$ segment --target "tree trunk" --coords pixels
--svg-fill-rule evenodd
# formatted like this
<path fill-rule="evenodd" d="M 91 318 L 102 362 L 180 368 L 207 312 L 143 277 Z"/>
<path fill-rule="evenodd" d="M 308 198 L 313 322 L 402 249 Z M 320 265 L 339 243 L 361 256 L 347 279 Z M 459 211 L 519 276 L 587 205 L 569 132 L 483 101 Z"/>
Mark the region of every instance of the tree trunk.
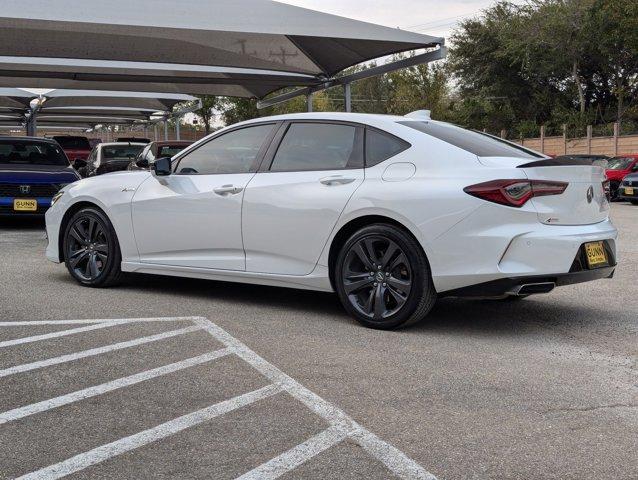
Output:
<path fill-rule="evenodd" d="M 581 116 L 584 115 L 586 106 L 585 102 L 585 98 L 581 81 L 580 77 L 578 73 L 578 62 L 576 59 L 573 63 L 573 68 L 572 73 L 573 79 L 577 87 L 580 106 L 580 110 Z"/>

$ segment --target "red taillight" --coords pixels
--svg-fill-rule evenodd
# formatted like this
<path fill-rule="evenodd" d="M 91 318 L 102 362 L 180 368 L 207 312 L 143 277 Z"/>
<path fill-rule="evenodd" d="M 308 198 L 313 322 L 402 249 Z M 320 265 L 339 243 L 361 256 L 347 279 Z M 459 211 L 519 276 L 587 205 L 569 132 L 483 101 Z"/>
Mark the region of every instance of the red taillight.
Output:
<path fill-rule="evenodd" d="M 520 208 L 532 197 L 563 194 L 569 183 L 540 180 L 503 179 L 486 182 L 466 187 L 464 191 L 469 194 L 482 199 L 500 204 Z"/>

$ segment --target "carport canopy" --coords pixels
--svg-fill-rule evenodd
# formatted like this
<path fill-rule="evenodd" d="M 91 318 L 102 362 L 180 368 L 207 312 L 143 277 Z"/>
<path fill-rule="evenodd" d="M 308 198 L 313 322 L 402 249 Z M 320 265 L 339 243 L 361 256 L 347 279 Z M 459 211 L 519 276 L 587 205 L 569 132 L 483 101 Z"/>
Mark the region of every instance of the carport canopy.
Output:
<path fill-rule="evenodd" d="M 189 102 L 196 108 L 200 106 L 200 100 L 196 97 L 184 94 L 152 92 L 104 91 L 84 90 L 62 90 L 58 89 L 43 94 L 38 105 L 37 114 L 39 119 L 54 117 L 123 117 L 138 120 L 150 120 L 152 116 L 161 116 L 166 117 L 171 115 L 176 105 Z"/>
<path fill-rule="evenodd" d="M 38 97 L 38 95 L 18 88 L 0 88 L 0 115 L 7 112 L 23 114 L 29 110 L 31 101 Z"/>
<path fill-rule="evenodd" d="M 9 2 L 0 10 L 0 86 L 24 85 L 31 88 L 80 88 L 98 90 L 128 90 L 218 95 L 261 98 L 281 88 L 294 86 L 313 87 L 330 80 L 350 66 L 395 53 L 443 46 L 444 39 L 372 24 L 267 0 L 191 0 L 184 2 L 169 0 L 116 0 L 88 3 L 84 0 L 31 0 L 27 2 Z"/>

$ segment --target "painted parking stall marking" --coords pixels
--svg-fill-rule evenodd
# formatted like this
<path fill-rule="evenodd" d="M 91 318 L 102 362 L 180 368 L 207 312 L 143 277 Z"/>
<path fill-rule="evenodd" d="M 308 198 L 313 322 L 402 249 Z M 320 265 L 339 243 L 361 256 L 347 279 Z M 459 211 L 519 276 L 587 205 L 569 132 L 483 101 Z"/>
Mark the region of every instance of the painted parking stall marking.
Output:
<path fill-rule="evenodd" d="M 211 336 L 223 346 L 203 354 L 112 380 L 0 413 L 0 426 L 8 423 L 90 398 L 145 382 L 168 374 L 180 372 L 199 365 L 208 365 L 214 374 L 216 361 L 232 356 L 237 357 L 268 380 L 267 385 L 177 417 L 136 433 L 93 448 L 19 477 L 25 479 L 50 479 L 61 478 L 136 449 L 162 440 L 231 412 L 246 410 L 246 416 L 251 414 L 244 408 L 268 398 L 288 395 L 328 423 L 327 428 L 302 442 L 240 475 L 240 479 L 274 479 L 286 474 L 320 454 L 347 440 L 360 446 L 371 458 L 378 461 L 399 478 L 436 480 L 434 476 L 395 447 L 389 444 L 356 422 L 343 411 L 314 393 L 261 357 L 227 332 L 206 318 L 200 317 L 168 317 L 164 318 L 79 320 L 26 322 L 0 322 L 0 328 L 9 329 L 13 326 L 46 325 L 68 325 L 76 327 L 51 333 L 0 342 L 0 348 L 54 339 L 61 341 L 99 329 L 144 322 L 168 322 L 183 321 L 191 324 L 185 327 L 135 339 L 6 368 L 0 371 L 0 377 L 15 375 L 37 369 L 76 361 L 121 349 L 133 349 L 137 346 L 195 332 Z"/>

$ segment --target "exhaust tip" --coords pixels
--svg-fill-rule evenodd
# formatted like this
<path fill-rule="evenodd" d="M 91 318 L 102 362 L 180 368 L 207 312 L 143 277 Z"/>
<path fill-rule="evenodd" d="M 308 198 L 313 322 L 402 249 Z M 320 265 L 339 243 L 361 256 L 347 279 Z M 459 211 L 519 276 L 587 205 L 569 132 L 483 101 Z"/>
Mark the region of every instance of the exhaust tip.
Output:
<path fill-rule="evenodd" d="M 529 283 L 520 285 L 516 287 L 512 290 L 507 293 L 510 295 L 519 296 L 537 294 L 549 293 L 555 288 L 556 284 L 553 282 L 541 282 L 539 283 Z"/>

